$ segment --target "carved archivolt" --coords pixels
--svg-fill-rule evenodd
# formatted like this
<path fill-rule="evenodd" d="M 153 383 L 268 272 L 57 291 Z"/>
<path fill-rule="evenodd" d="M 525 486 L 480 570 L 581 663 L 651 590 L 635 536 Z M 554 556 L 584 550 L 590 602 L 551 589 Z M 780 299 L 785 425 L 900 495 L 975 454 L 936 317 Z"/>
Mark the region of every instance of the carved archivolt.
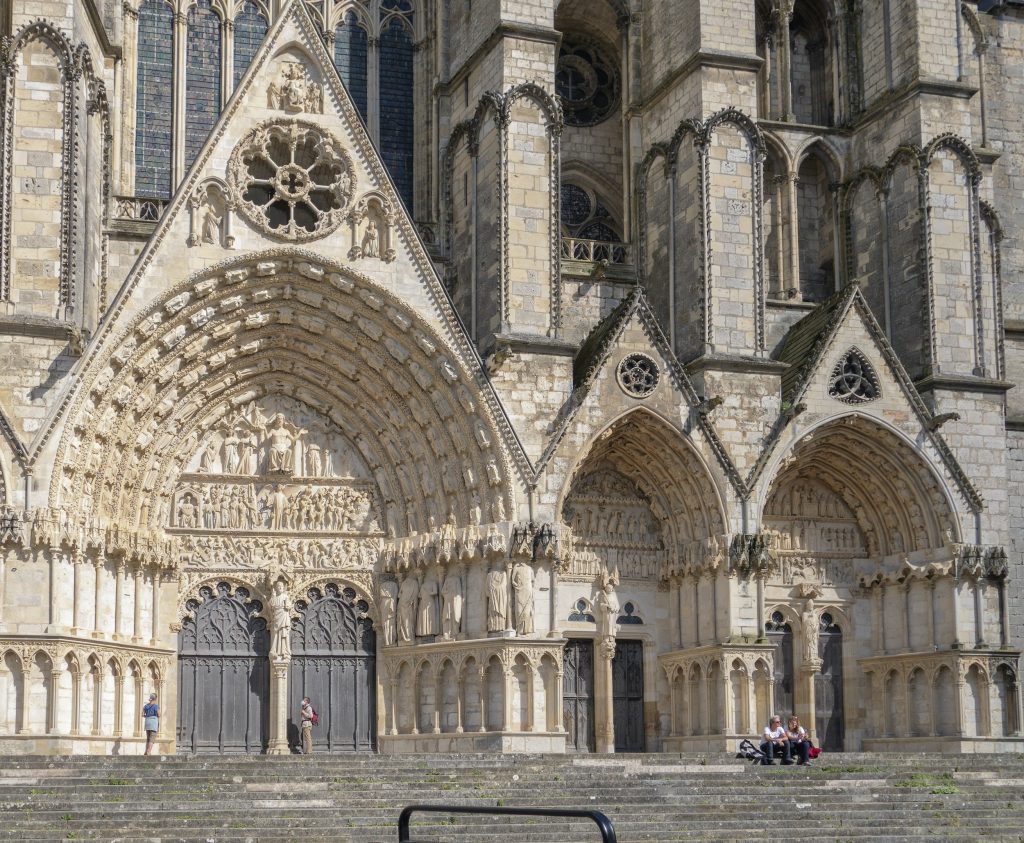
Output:
<path fill-rule="evenodd" d="M 453 516 L 458 524 L 479 523 L 475 513 L 512 510 L 505 456 L 495 446 L 498 434 L 471 378 L 452 358 L 444 345 L 417 316 L 366 279 L 303 254 L 274 255 L 236 260 L 200 273 L 165 295 L 93 359 L 75 396 L 70 419 L 54 462 L 64 467 L 52 480 L 51 500 L 70 512 L 70 520 L 107 520 L 137 529 L 161 530 L 170 523 L 173 500 L 183 474 L 195 485 L 202 473 L 201 453 L 215 431 L 223 431 L 252 403 L 262 407 L 286 399 L 299 403 L 323 426 L 329 426 L 354 447 L 354 456 L 376 490 L 380 529 L 395 536 L 428 531 Z M 323 449 L 329 440 L 311 439 L 305 433 L 304 470 L 323 473 Z M 320 443 L 320 468 L 309 462 L 310 442 Z M 224 434 L 216 434 L 217 461 L 226 459 Z M 341 480 L 306 478 L 314 485 L 326 486 Z M 274 473 L 268 462 L 257 469 Z"/>
<path fill-rule="evenodd" d="M 948 537 L 957 535 L 955 516 L 937 478 L 919 454 L 897 436 L 873 422 L 858 416 L 850 416 L 816 430 L 799 441 L 779 467 L 766 508 L 769 513 L 793 504 L 793 496 L 799 488 L 823 487 L 839 498 L 845 511 L 852 512 L 859 532 L 867 545 L 867 556 L 883 556 L 943 546 Z M 797 502 L 800 507 L 819 506 L 809 499 Z M 783 504 L 780 495 L 788 498 L 789 504 Z M 837 523 L 848 519 L 837 514 Z"/>

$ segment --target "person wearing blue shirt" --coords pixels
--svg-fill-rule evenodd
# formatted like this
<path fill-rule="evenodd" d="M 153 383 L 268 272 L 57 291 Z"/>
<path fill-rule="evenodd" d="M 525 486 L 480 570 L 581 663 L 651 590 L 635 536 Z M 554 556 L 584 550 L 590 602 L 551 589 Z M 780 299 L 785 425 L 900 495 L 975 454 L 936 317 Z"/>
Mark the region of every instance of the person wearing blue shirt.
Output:
<path fill-rule="evenodd" d="M 156 736 L 159 726 L 159 706 L 156 701 L 157 697 L 157 693 L 152 693 L 149 698 L 149 702 L 143 706 L 144 726 L 146 733 L 147 739 L 144 755 L 151 755 Z"/>

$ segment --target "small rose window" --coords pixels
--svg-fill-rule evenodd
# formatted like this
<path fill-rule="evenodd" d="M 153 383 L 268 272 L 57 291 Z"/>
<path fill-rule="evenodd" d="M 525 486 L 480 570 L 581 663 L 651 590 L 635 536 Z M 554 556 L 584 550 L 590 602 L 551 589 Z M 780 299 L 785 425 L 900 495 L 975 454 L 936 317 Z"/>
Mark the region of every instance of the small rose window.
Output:
<path fill-rule="evenodd" d="M 617 374 L 620 385 L 627 394 L 636 398 L 645 398 L 652 393 L 658 384 L 659 376 L 659 370 L 656 362 L 648 356 L 643 354 L 631 354 L 622 359 L 618 367 Z"/>
<path fill-rule="evenodd" d="M 238 207 L 247 219 L 265 232 L 293 241 L 305 241 L 326 235 L 337 227 L 352 199 L 355 176 L 351 161 L 336 141 L 316 126 L 297 120 L 257 127 L 240 142 L 233 153 L 229 169 Z"/>

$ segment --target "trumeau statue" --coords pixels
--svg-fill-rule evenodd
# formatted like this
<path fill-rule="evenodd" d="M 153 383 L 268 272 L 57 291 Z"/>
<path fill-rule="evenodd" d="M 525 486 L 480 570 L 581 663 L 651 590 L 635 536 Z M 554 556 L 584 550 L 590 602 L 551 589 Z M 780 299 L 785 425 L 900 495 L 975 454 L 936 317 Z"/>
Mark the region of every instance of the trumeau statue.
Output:
<path fill-rule="evenodd" d="M 613 569 L 602 574 L 601 589 L 598 593 L 594 602 L 597 613 L 598 634 L 604 637 L 614 636 L 620 606 L 615 589 L 619 581 L 617 570 Z"/>
<path fill-rule="evenodd" d="M 508 627 L 508 579 L 505 569 L 500 567 L 489 570 L 486 581 L 487 621 L 487 632 L 502 632 Z"/>
<path fill-rule="evenodd" d="M 515 602 L 515 627 L 517 635 L 528 635 L 534 633 L 534 572 L 532 567 L 525 562 L 520 561 L 512 569 L 512 583 Z"/>
<path fill-rule="evenodd" d="M 271 643 L 271 654 L 276 657 L 288 657 L 291 653 L 291 643 L 290 639 L 291 627 L 291 601 L 286 591 L 285 584 L 281 578 L 274 583 L 274 592 L 270 600 L 272 638 Z"/>
<path fill-rule="evenodd" d="M 813 598 L 808 598 L 801 616 L 801 623 L 803 639 L 803 660 L 806 665 L 819 661 L 819 618 L 815 606 Z"/>

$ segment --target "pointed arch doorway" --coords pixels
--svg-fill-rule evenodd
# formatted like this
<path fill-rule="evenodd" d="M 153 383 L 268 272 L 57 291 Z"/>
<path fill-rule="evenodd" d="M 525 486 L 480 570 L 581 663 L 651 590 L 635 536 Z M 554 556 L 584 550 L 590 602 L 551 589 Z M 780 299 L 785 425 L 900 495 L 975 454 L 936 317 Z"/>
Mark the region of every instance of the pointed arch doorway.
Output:
<path fill-rule="evenodd" d="M 180 751 L 202 754 L 259 754 L 267 749 L 269 730 L 269 636 L 266 620 L 258 616 L 263 607 L 260 601 L 251 599 L 247 589 L 221 582 L 200 589 L 198 598 L 188 601 L 186 607 L 191 614 L 183 620 L 179 638 L 179 659 L 177 746 Z"/>
<path fill-rule="evenodd" d="M 294 747 L 300 743 L 298 715 L 302 698 L 308 696 L 318 715 L 318 724 L 313 730 L 314 753 L 372 752 L 376 750 L 376 638 L 372 622 L 367 616 L 368 604 L 350 587 L 329 582 L 309 589 L 304 597 L 296 603 L 297 619 L 293 620 L 291 640 L 292 654 L 289 679 L 288 743 Z"/>

